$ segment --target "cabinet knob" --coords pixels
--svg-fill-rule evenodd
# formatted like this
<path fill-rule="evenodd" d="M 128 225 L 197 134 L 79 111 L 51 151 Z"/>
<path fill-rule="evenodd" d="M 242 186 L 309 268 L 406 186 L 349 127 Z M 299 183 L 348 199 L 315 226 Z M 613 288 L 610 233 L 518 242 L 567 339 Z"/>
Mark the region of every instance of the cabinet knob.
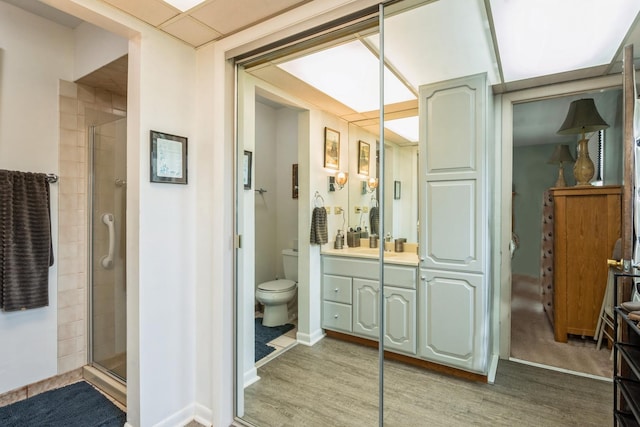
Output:
<path fill-rule="evenodd" d="M 426 279 L 426 275 L 425 277 L 424 275 L 419 278 L 423 281 L 427 280 Z"/>
<path fill-rule="evenodd" d="M 335 314 L 334 317 L 336 319 L 339 317 L 338 314 Z"/>
<path fill-rule="evenodd" d="M 338 293 L 336 292 L 339 292 L 339 288 L 335 288 L 334 291 L 334 292 Z"/>

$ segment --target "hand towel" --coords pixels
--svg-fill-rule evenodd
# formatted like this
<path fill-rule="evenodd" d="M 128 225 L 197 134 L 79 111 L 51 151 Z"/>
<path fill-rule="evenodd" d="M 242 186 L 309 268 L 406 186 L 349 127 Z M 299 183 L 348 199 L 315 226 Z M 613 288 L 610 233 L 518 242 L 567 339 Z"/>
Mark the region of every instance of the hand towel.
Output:
<path fill-rule="evenodd" d="M 0 307 L 5 311 L 12 311 L 48 306 L 48 282 L 49 268 L 53 263 L 53 254 L 51 237 L 49 185 L 46 174 L 0 170 Z"/>
<path fill-rule="evenodd" d="M 312 213 L 310 240 L 310 244 L 324 244 L 328 242 L 327 219 L 327 215 L 325 207 L 315 207 Z"/>

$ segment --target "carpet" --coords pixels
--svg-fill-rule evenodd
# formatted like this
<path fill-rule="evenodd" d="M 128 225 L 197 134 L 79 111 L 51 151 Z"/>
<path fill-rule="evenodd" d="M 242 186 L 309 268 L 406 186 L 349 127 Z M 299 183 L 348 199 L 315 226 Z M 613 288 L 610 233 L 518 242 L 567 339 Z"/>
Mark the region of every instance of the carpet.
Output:
<path fill-rule="evenodd" d="M 33 427 L 55 426 L 76 427 L 122 427 L 126 421 L 126 414 L 122 411 L 103 395 L 86 382 L 82 381 L 64 387 L 39 394 L 35 396 L 0 408 L 0 425 L 4 427 L 22 427 L 26 426 Z"/>
<path fill-rule="evenodd" d="M 275 348 L 267 345 L 267 343 L 291 330 L 296 327 L 292 324 L 287 324 L 274 327 L 267 327 L 262 324 L 262 318 L 255 318 L 255 361 L 258 361 L 275 351 Z"/>

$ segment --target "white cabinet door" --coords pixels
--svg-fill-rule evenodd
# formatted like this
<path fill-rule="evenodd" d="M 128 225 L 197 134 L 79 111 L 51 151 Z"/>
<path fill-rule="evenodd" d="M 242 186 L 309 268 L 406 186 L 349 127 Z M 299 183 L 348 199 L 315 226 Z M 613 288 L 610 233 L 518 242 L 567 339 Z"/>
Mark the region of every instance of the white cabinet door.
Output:
<path fill-rule="evenodd" d="M 486 140 L 488 103 L 486 75 L 477 75 L 420 87 L 420 228 L 420 266 L 427 282 L 421 281 L 419 296 L 419 355 L 430 360 L 469 370 L 485 373 L 489 339 L 486 326 L 489 314 L 486 304 L 488 289 L 487 283 L 489 254 L 487 238 L 489 217 Z"/>
<path fill-rule="evenodd" d="M 360 335 L 378 340 L 380 319 L 379 310 L 379 282 L 371 280 L 354 278 L 353 281 L 353 332 Z"/>
<path fill-rule="evenodd" d="M 397 350 L 414 355 L 416 354 L 416 290 L 411 290 L 385 286 L 384 291 L 385 305 L 384 340 L 385 348 L 392 350 Z"/>
<path fill-rule="evenodd" d="M 483 288 L 483 279 L 481 275 L 470 273 L 459 273 L 429 270 L 421 270 L 421 280 L 418 292 L 418 304 L 420 336 L 418 347 L 418 356 L 433 361 L 478 372 L 485 372 L 486 366 L 488 319 L 486 312 L 486 297 Z"/>

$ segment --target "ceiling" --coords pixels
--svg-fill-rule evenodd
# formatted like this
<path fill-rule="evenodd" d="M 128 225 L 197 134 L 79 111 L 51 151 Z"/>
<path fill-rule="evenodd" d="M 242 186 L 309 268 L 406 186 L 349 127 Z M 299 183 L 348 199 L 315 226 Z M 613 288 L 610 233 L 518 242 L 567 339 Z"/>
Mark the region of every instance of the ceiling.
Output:
<path fill-rule="evenodd" d="M 640 46 L 640 29 L 637 12 L 628 18 L 630 23 L 622 38 L 610 43 L 608 59 L 585 67 L 531 77 L 520 80 L 510 80 L 509 67 L 505 65 L 507 48 L 502 46 L 505 31 L 508 39 L 522 36 L 523 29 L 499 23 L 501 10 L 520 3 L 511 0 L 410 0 L 412 4 L 423 5 L 385 19 L 385 54 L 388 64 L 414 92 L 420 85 L 488 71 L 488 81 L 497 93 L 554 83 L 600 76 L 621 71 L 623 45 L 631 44 Z M 309 2 L 323 0 L 207 0 L 184 13 L 160 0 L 98 0 L 117 8 L 181 40 L 195 48 L 223 38 Z M 276 65 L 284 59 L 278 58 L 250 70 L 258 77 L 320 108 L 377 134 L 378 130 L 377 111 L 357 112 L 287 73 Z M 535 27 L 545 31 L 552 26 L 564 25 L 576 32 L 599 32 L 599 22 L 580 23 L 581 7 L 576 7 L 575 20 L 560 24 L 552 18 L 559 5 L 552 0 L 537 0 L 541 13 L 535 17 Z M 565 114 L 570 100 L 564 100 L 536 109 L 532 107 L 526 129 L 548 128 L 547 135 L 555 134 L 556 123 L 547 118 Z M 36 0 L 1 0 L 74 29 L 81 21 Z M 386 118 L 399 118 L 417 114 L 417 100 L 385 106 Z M 126 88 L 126 81 L 116 81 L 127 76 L 122 71 L 122 63 L 117 63 L 109 70 L 101 70 L 101 78 L 111 80 L 112 87 Z M 379 49 L 375 35 L 359 34 L 354 37 L 365 41 L 373 51 Z M 523 129 L 523 140 L 528 144 L 535 140 L 546 141 L 550 138 L 527 134 Z M 528 64 L 532 67 L 545 60 L 532 50 Z M 613 9 L 623 2 L 635 0 L 588 0 L 603 2 Z M 544 47 L 547 52 L 561 52 L 568 47 L 553 45 Z M 389 137 L 397 143 L 409 143 L 401 137 L 390 132 Z M 563 0 L 563 4 L 579 2 L 584 0 Z M 635 50 L 637 63 L 640 52 L 639 48 Z"/>

